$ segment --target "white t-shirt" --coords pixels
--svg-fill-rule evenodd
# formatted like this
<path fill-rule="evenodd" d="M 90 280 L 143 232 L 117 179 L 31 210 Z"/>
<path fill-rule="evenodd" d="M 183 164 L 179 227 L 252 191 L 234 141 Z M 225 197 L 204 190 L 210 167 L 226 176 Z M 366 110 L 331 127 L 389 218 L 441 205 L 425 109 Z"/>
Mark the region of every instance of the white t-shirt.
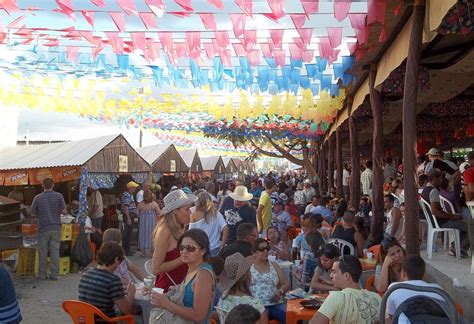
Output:
<path fill-rule="evenodd" d="M 413 290 L 403 289 L 398 289 L 391 293 L 387 301 L 386 316 L 391 316 L 395 313 L 397 308 L 406 300 L 412 297 L 417 296 L 427 296 L 431 298 L 435 298 L 440 300 L 444 300 L 440 295 L 433 293 L 422 292 L 418 292 Z M 390 284 L 388 288 L 389 288 L 400 283 L 409 284 L 415 286 L 428 287 L 432 287 L 441 288 L 438 284 L 428 283 L 422 280 L 410 280 L 403 282 L 397 282 Z"/>
<path fill-rule="evenodd" d="M 343 181 L 342 182 L 343 186 L 349 186 L 349 182 L 350 172 L 348 170 L 344 169 L 343 170 L 343 178 L 342 176 Z"/>
<path fill-rule="evenodd" d="M 137 204 L 143 201 L 144 199 L 144 190 L 140 190 L 136 195 L 136 202 Z"/>
<path fill-rule="evenodd" d="M 203 230 L 208 235 L 210 244 L 210 250 L 214 250 L 220 247 L 220 236 L 223 229 L 227 224 L 222 214 L 218 210 L 215 217 L 211 218 L 210 222 L 208 224 L 204 218 L 196 222 L 189 224 L 189 229 L 196 228 Z"/>

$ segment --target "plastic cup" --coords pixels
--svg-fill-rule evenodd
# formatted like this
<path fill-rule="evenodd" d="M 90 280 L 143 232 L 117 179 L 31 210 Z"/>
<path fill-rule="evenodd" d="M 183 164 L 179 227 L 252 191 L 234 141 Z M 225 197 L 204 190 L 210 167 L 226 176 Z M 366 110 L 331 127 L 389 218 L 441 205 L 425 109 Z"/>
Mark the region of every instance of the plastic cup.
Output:
<path fill-rule="evenodd" d="M 296 266 L 299 266 L 301 261 L 302 260 L 295 260 L 294 262 Z"/>
<path fill-rule="evenodd" d="M 268 257 L 268 261 L 271 262 L 275 262 L 276 260 L 276 256 L 272 255 L 269 255 Z"/>
<path fill-rule="evenodd" d="M 374 256 L 375 255 L 371 252 L 367 252 L 367 258 L 368 260 L 372 260 L 372 259 Z"/>
<path fill-rule="evenodd" d="M 164 293 L 164 289 L 155 287 L 151 289 L 153 290 L 152 291 L 159 294 L 163 294 Z"/>

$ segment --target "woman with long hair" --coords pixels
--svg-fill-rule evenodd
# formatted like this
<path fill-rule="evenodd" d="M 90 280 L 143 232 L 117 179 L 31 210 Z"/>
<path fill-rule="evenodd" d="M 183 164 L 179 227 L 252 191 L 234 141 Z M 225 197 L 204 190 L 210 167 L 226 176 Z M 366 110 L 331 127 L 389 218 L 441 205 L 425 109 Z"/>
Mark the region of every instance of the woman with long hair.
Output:
<path fill-rule="evenodd" d="M 163 288 L 165 292 L 173 285 L 180 284 L 184 278 L 188 270 L 187 266 L 182 260 L 178 246 L 178 241 L 185 230 L 185 226 L 189 223 L 190 217 L 190 208 L 195 200 L 187 196 L 183 191 L 178 189 L 170 192 L 164 198 L 164 207 L 161 211 L 161 215 L 153 233 L 153 244 L 154 248 L 152 260 L 152 271 L 157 276 L 155 286 L 159 288 Z"/>
<path fill-rule="evenodd" d="M 340 251 L 335 245 L 328 243 L 325 244 L 320 246 L 317 256 L 319 257 L 318 264 L 314 272 L 311 282 L 310 286 L 311 290 L 316 291 L 327 291 L 336 290 L 332 281 L 331 278 L 332 267 L 334 263 L 340 256 Z"/>
<path fill-rule="evenodd" d="M 382 240 L 380 252 L 375 272 L 375 284 L 376 290 L 380 293 L 384 293 L 391 283 L 400 281 L 401 264 L 406 254 L 405 251 L 398 241 L 393 237 L 388 237 Z"/>
<path fill-rule="evenodd" d="M 270 255 L 274 255 L 279 260 L 284 260 L 288 261 L 290 258 L 289 247 L 281 237 L 281 233 L 276 226 L 268 226 L 267 232 L 267 236 L 268 242 L 270 246 Z"/>
<path fill-rule="evenodd" d="M 143 194 L 143 201 L 140 202 L 137 207 L 138 211 L 139 224 L 138 241 L 138 245 L 143 257 L 151 257 L 153 249 L 152 234 L 157 222 L 160 213 L 160 209 L 157 202 L 154 199 L 152 191 L 150 189 L 146 189 Z"/>
<path fill-rule="evenodd" d="M 195 210 L 192 214 L 189 226 L 189 229 L 197 228 L 202 230 L 207 233 L 210 241 L 211 256 L 216 256 L 219 251 L 224 245 L 227 240 L 229 231 L 227 224 L 223 216 L 216 208 L 209 193 L 203 191 L 198 194 L 195 204 Z"/>
<path fill-rule="evenodd" d="M 193 229 L 186 231 L 177 241 L 181 262 L 187 266 L 188 270 L 184 281 L 185 286 L 182 306 L 170 301 L 166 295 L 154 292 L 152 292 L 151 301 L 152 304 L 165 309 L 185 320 L 191 321 L 194 323 L 205 324 L 209 323 L 209 319 L 212 311 L 212 301 L 215 289 L 215 277 L 212 266 L 208 262 L 210 258 L 209 240 L 207 234 L 203 231 L 199 229 Z"/>

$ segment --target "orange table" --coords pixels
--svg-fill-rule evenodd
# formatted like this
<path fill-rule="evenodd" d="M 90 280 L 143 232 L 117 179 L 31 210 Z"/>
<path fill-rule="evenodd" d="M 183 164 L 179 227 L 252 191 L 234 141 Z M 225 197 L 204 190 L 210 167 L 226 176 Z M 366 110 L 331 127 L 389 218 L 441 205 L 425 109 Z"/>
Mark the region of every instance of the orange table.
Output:
<path fill-rule="evenodd" d="M 376 268 L 376 264 L 377 262 L 375 258 L 373 258 L 370 260 L 366 258 L 359 258 L 360 263 L 361 262 L 363 272 L 364 271 L 369 270 L 373 270 Z"/>
<path fill-rule="evenodd" d="M 307 321 L 311 320 L 313 316 L 317 313 L 317 309 L 307 309 L 301 306 L 300 302 L 304 299 L 299 298 L 297 299 L 287 300 L 286 323 L 289 324 L 295 324 L 299 322 L 297 321 L 307 320 Z M 325 294 L 317 294 L 313 295 L 324 299 L 329 295 Z"/>

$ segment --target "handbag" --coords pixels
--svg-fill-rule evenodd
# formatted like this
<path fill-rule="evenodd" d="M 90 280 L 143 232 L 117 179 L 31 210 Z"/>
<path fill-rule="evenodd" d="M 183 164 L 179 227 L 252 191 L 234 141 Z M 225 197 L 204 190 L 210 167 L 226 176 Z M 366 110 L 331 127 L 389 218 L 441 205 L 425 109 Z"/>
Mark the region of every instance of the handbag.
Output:
<path fill-rule="evenodd" d="M 195 323 L 194 321 L 186 320 L 171 312 L 170 311 L 160 307 L 157 307 L 151 310 L 150 315 L 149 324 L 191 324 Z M 197 271 L 188 282 L 184 282 L 178 285 L 174 281 L 166 271 L 167 276 L 173 284 L 169 289 L 166 295 L 168 299 L 179 306 L 183 306 L 183 302 L 185 290 L 186 286 L 193 280 L 197 273 Z M 210 272 L 214 281 L 214 275 L 210 270 L 203 268 Z"/>
<path fill-rule="evenodd" d="M 80 267 L 85 267 L 91 263 L 93 259 L 93 254 L 90 243 L 87 238 L 87 234 L 85 232 L 84 225 L 81 225 L 80 233 L 79 234 L 73 247 L 71 251 L 71 261 L 78 263 Z"/>

